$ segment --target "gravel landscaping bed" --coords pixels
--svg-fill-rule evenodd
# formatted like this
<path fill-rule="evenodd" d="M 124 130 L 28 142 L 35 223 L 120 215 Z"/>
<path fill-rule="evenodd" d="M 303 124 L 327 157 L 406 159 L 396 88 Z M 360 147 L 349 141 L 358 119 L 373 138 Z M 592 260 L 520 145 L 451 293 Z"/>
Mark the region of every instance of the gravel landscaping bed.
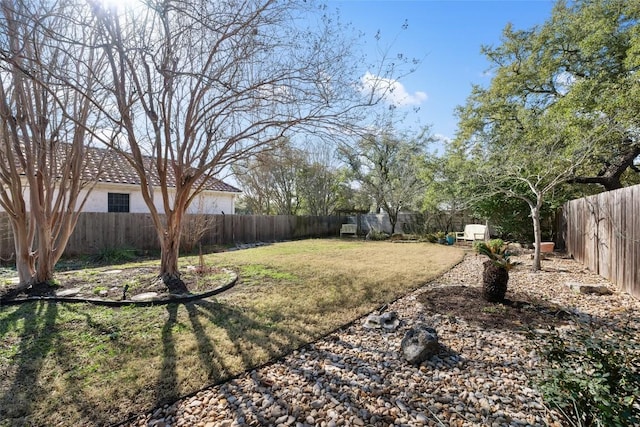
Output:
<path fill-rule="evenodd" d="M 533 380 L 540 372 L 541 362 L 534 350 L 536 341 L 552 330 L 569 330 L 585 324 L 606 328 L 622 325 L 639 332 L 640 301 L 618 291 L 609 283 L 572 260 L 555 255 L 543 261 L 543 272 L 530 272 L 531 260 L 529 255 L 516 257 L 522 264 L 510 272 L 508 305 L 487 304 L 479 298 L 483 258 L 469 254 L 464 261 L 435 281 L 383 308 L 381 312 L 395 311 L 401 321 L 400 328 L 390 332 L 362 327 L 364 318 L 276 362 L 137 418 L 130 426 L 238 426 L 281 425 L 300 426 L 479 426 L 562 426 L 561 418 L 546 406 Z M 419 366 L 414 366 L 403 360 L 400 342 L 409 328 L 421 321 L 436 328 L 441 348 L 440 354 Z M 578 293 L 575 284 L 607 287 L 613 292 L 609 295 Z"/>

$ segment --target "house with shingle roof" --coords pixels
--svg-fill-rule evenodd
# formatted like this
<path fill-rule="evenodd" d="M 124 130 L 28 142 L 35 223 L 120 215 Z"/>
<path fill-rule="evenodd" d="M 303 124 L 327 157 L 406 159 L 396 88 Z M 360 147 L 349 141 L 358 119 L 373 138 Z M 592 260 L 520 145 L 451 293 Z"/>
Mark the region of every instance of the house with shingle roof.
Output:
<path fill-rule="evenodd" d="M 116 212 L 149 213 L 148 208 L 142 196 L 140 188 L 140 179 L 134 168 L 115 151 L 92 147 L 87 149 L 85 160 L 87 164 L 84 170 L 85 180 L 90 181 L 97 178 L 97 183 L 89 195 L 83 208 L 83 212 Z M 235 199 L 241 194 L 241 190 L 216 178 L 209 178 L 204 185 L 204 189 L 189 207 L 188 212 L 192 213 L 215 214 L 235 214 Z M 157 196 L 154 201 L 159 213 L 164 213 L 162 197 L 157 189 Z M 159 179 L 152 174 L 147 177 L 151 185 L 157 188 L 160 184 Z M 171 194 L 171 188 L 175 186 L 175 180 L 169 167 L 169 194 Z M 151 156 L 145 159 L 150 163 L 154 160 Z M 81 193 L 79 200 L 83 199 L 86 193 Z M 151 172 L 154 168 L 148 168 Z M 27 196 L 25 202 L 29 202 Z"/>

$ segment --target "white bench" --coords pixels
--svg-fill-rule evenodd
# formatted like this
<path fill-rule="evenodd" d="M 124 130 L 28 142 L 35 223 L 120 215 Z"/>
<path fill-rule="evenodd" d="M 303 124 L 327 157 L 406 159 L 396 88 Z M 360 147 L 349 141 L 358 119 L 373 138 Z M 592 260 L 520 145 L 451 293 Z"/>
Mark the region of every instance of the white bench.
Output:
<path fill-rule="evenodd" d="M 345 234 L 351 234 L 355 237 L 357 234 L 357 224 L 342 224 L 340 232 L 340 237 L 341 237 Z"/>
<path fill-rule="evenodd" d="M 486 238 L 487 226 L 480 224 L 467 224 L 465 227 L 463 232 L 456 232 L 456 241 L 469 241 L 473 242 L 477 240 L 485 240 Z"/>

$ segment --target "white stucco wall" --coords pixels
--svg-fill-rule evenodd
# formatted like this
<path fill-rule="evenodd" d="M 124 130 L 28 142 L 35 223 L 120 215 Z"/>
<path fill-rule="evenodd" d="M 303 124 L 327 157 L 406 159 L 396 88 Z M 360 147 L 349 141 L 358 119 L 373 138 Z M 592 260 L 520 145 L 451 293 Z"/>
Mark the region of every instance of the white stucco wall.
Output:
<path fill-rule="evenodd" d="M 137 185 L 123 184 L 105 184 L 101 183 L 96 185 L 86 201 L 83 210 L 85 212 L 108 212 L 108 193 L 116 193 L 129 194 L 129 205 L 131 213 L 148 213 L 148 208 Z M 193 213 L 219 214 L 223 212 L 226 214 L 235 214 L 235 199 L 239 193 L 234 193 L 207 191 L 201 194 L 191 205 L 188 212 Z M 153 202 L 160 213 L 164 213 L 162 201 L 162 196 L 157 189 Z M 85 196 L 87 191 L 82 191 L 78 200 L 82 200 Z M 27 203 L 27 210 L 29 210 L 29 200 L 28 195 L 24 195 Z M 4 210 L 0 206 L 0 211 Z M 170 194 L 174 193 L 170 190 Z"/>
<path fill-rule="evenodd" d="M 148 208 L 137 185 L 118 185 L 98 184 L 93 190 L 88 198 L 83 211 L 88 212 L 108 212 L 108 193 L 124 193 L 129 195 L 130 213 L 148 213 Z M 205 191 L 190 206 L 188 212 L 193 213 L 219 214 L 223 212 L 226 214 L 234 214 L 236 193 Z M 162 196 L 159 190 L 155 190 L 154 199 L 154 203 L 159 212 L 164 213 L 162 200 Z M 174 192 L 170 190 L 170 198 Z"/>

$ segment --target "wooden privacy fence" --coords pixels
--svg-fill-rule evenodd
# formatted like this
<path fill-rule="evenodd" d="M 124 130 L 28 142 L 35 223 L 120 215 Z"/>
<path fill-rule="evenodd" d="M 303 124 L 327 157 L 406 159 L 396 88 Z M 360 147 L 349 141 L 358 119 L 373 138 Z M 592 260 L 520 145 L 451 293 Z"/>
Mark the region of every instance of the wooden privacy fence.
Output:
<path fill-rule="evenodd" d="M 567 252 L 594 272 L 610 280 L 620 288 L 620 289 L 640 298 L 640 185 L 625 188 L 571 201 L 565 204 L 562 211 L 562 236 Z"/>
<path fill-rule="evenodd" d="M 291 216 L 285 215 L 271 216 L 249 215 L 187 215 L 186 226 L 183 238 L 187 237 L 199 227 L 204 226 L 204 232 L 198 241 L 205 245 L 222 245 L 261 242 L 269 242 L 316 237 L 338 236 L 341 224 L 346 218 L 337 216 Z M 141 250 L 159 250 L 158 239 L 149 214 L 121 213 L 82 213 L 67 246 L 65 254 L 69 255 L 92 254 L 111 248 L 129 248 Z M 13 236 L 8 216 L 3 212 L 0 216 L 0 256 L 5 259 L 11 258 L 14 252 Z"/>

